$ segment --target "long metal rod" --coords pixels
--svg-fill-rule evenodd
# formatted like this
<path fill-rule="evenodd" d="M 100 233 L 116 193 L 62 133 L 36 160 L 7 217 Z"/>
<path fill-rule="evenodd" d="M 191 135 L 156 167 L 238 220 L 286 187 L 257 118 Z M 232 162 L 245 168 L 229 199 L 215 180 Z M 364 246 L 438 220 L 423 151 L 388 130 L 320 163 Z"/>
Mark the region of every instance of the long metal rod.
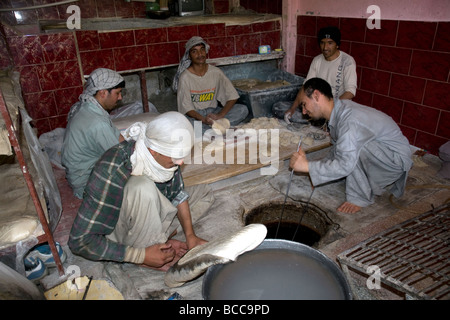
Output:
<path fill-rule="evenodd" d="M 282 208 L 276 231 L 275 235 L 275 239 L 277 239 L 277 237 L 279 229 L 282 219 L 285 207 L 285 206 L 289 192 L 290 187 L 292 180 L 294 171 L 293 167 L 290 174 L 289 181 L 287 187 L 283 205 L 282 204 Z M 300 140 L 298 144 L 297 151 L 298 152 L 300 148 L 302 142 L 302 138 L 300 138 Z"/>
<path fill-rule="evenodd" d="M 296 229 L 292 238 L 292 240 L 293 242 L 295 238 L 304 215 L 308 210 L 309 208 L 309 204 L 315 189 L 314 186 L 312 190 L 312 191 L 305 206 L 302 206 L 302 213 L 296 227 Z"/>

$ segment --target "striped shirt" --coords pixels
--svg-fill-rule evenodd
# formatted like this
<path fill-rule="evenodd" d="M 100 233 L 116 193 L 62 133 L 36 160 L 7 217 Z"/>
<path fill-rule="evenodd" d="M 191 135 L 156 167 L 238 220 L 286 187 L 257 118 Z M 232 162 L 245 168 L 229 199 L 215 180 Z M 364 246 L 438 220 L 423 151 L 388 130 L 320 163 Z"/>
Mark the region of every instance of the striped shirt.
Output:
<path fill-rule="evenodd" d="M 94 167 L 84 192 L 83 200 L 73 224 L 70 234 L 68 244 L 72 252 L 91 260 L 109 260 L 123 262 L 127 246 L 110 240 L 106 236 L 112 233 L 118 220 L 122 203 L 124 188 L 131 174 L 132 168 L 130 157 L 134 150 L 135 141 L 125 141 L 106 151 Z M 187 195 L 184 191 L 184 185 L 179 168 L 170 181 L 163 183 L 155 183 L 158 188 L 175 206 L 187 199 Z"/>

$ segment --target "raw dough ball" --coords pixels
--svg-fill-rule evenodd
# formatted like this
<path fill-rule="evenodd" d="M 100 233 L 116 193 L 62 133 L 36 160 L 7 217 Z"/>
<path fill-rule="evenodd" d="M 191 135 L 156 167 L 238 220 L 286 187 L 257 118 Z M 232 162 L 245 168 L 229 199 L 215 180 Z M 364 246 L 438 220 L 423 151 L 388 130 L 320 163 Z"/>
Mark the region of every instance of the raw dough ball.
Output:
<path fill-rule="evenodd" d="M 216 134 L 223 135 L 227 132 L 225 131 L 230 128 L 230 123 L 228 119 L 226 118 L 222 118 L 218 120 L 216 120 L 214 121 L 212 127 Z"/>

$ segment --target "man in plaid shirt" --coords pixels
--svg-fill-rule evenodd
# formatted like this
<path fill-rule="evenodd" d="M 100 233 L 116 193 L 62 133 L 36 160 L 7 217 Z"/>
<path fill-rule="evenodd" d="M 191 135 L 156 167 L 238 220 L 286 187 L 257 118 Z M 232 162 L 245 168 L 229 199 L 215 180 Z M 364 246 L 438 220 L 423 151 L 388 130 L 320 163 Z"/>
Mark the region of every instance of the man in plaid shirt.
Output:
<path fill-rule="evenodd" d="M 158 116 L 147 124 L 137 123 L 128 128 L 124 135 L 127 140 L 107 150 L 95 166 L 85 189 L 83 201 L 73 224 L 68 243 L 72 252 L 92 260 L 105 260 L 136 263 L 166 270 L 172 265 L 188 250 L 207 241 L 198 237 L 193 230 L 190 208 L 179 166 L 183 163 L 183 158 L 190 154 L 193 140 L 193 128 L 187 119 L 178 112 L 167 112 Z M 186 243 L 169 238 L 180 225 L 183 230 L 186 238 Z"/>

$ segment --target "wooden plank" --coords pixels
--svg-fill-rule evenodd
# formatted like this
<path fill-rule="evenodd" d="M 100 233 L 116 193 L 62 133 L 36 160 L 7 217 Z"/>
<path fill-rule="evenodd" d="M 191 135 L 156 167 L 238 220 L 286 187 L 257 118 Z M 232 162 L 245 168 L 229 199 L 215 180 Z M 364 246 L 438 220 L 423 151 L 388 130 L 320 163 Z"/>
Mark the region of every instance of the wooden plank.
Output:
<path fill-rule="evenodd" d="M 234 161 L 226 161 L 226 149 L 223 150 L 223 157 L 221 161 L 217 161 L 208 164 L 208 157 L 205 162 L 205 157 L 199 159 L 197 154 L 195 160 L 193 155 L 190 163 L 182 165 L 182 173 L 185 186 L 189 186 L 201 184 L 208 184 L 232 177 L 254 170 L 264 168 L 268 168 L 272 165 L 277 168 L 276 164 L 267 160 L 260 161 L 259 156 L 259 150 L 249 152 L 248 143 L 245 143 L 245 163 L 237 163 L 238 155 L 242 156 L 242 151 L 243 147 L 238 145 L 234 146 Z M 302 149 L 307 153 L 323 149 L 331 145 L 328 137 L 322 140 L 315 140 L 312 145 L 302 145 Z M 278 153 L 278 161 L 280 162 L 290 158 L 297 148 L 297 144 L 292 144 L 288 146 L 280 146 Z M 254 163 L 250 162 L 249 153 L 253 154 L 252 159 Z M 317 128 L 313 128 L 310 130 L 316 132 Z M 210 153 L 206 153 L 206 156 L 212 157 Z M 199 160 L 203 160 L 201 164 L 198 164 Z M 205 149 L 201 150 L 205 155 Z M 232 146 L 227 148 L 233 148 Z"/>

